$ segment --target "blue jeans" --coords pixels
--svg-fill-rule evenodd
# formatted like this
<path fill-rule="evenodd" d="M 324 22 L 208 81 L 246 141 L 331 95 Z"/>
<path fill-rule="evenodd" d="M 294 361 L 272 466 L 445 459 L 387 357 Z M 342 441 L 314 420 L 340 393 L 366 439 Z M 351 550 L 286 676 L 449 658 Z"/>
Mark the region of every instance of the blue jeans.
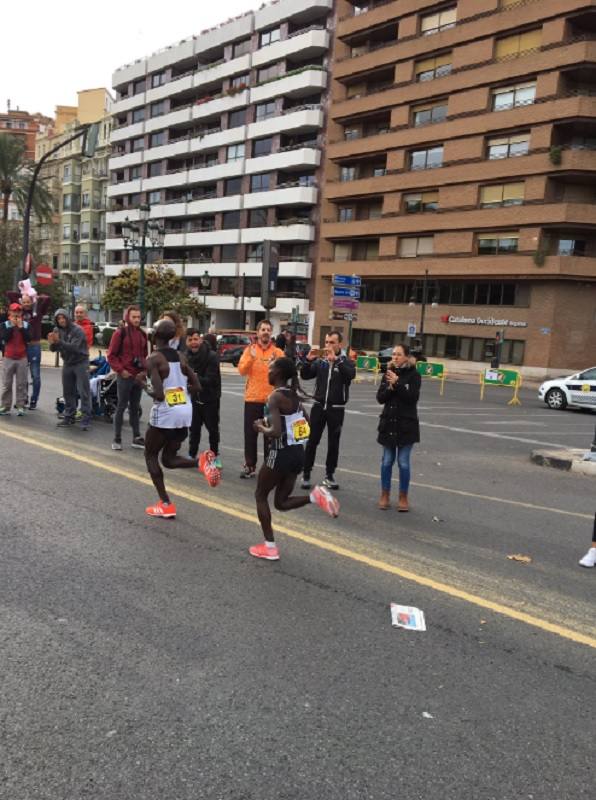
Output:
<path fill-rule="evenodd" d="M 411 469 L 410 462 L 413 445 L 406 445 L 399 447 L 383 447 L 383 451 L 381 465 L 381 486 L 383 491 L 390 491 L 393 466 L 397 458 L 399 473 L 399 488 L 400 492 L 408 492 L 411 475 Z"/>
<path fill-rule="evenodd" d="M 31 402 L 37 403 L 40 394 L 41 384 L 41 373 L 40 369 L 41 363 L 41 344 L 29 344 L 27 347 L 27 357 L 31 376 L 32 386 L 32 391 L 30 399 Z"/>

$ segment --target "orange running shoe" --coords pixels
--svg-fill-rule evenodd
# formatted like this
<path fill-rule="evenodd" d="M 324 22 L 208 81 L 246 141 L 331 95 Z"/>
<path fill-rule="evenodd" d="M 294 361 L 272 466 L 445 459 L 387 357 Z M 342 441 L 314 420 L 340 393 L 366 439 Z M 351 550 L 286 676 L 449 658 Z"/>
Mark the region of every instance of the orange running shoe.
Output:
<path fill-rule="evenodd" d="M 221 472 L 216 465 L 216 455 L 210 449 L 200 454 L 198 466 L 199 471 L 203 473 L 208 482 L 211 487 L 216 487 L 219 483 L 221 479 Z"/>
<path fill-rule="evenodd" d="M 281 560 L 280 559 L 279 551 L 277 547 L 268 547 L 265 542 L 257 545 L 249 547 L 249 554 L 257 558 L 273 561 Z"/>
<path fill-rule="evenodd" d="M 172 503 L 167 504 L 160 501 L 152 506 L 148 506 L 146 509 L 146 514 L 153 517 L 172 518 L 176 518 L 176 506 Z"/>
<path fill-rule="evenodd" d="M 312 491 L 310 497 L 320 508 L 332 517 L 337 517 L 340 509 L 340 505 L 338 501 L 327 488 L 321 485 L 317 485 Z"/>

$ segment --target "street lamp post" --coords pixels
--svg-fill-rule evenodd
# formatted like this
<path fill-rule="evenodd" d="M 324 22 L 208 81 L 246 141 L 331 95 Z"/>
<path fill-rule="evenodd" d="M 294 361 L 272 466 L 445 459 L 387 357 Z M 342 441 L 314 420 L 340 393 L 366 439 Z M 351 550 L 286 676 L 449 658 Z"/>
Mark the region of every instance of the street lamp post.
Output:
<path fill-rule="evenodd" d="M 139 255 L 139 282 L 138 301 L 142 316 L 145 317 L 145 269 L 148 253 L 153 250 L 163 249 L 165 238 L 165 229 L 155 220 L 150 220 L 150 205 L 142 204 L 139 208 L 139 224 L 131 223 L 127 216 L 122 224 L 122 234 L 125 249 L 132 251 L 136 250 Z"/>
<path fill-rule="evenodd" d="M 421 347 L 423 347 L 424 326 L 425 322 L 426 309 L 428 302 L 429 280 L 429 272 L 426 268 L 422 284 L 422 296 L 419 333 Z M 411 298 L 409 304 L 410 307 L 416 307 L 416 298 L 415 294 Z M 437 308 L 438 304 L 436 297 L 433 297 L 431 304 L 433 308 Z"/>
<path fill-rule="evenodd" d="M 206 296 L 211 284 L 211 277 L 206 268 L 204 272 L 200 279 L 201 286 L 203 289 L 203 303 L 206 311 L 207 307 L 207 300 Z M 206 319 L 205 326 L 205 333 L 207 333 L 209 326 L 207 321 L 208 317 L 207 312 L 204 319 Z"/>

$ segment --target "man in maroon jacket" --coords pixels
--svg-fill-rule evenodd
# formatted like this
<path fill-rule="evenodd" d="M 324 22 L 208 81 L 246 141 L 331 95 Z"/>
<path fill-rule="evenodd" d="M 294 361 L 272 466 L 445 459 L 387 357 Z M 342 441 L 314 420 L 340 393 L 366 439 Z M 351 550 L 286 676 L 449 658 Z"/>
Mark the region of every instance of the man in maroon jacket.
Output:
<path fill-rule="evenodd" d="M 48 313 L 51 301 L 49 296 L 35 294 L 31 296 L 25 289 L 22 293 L 11 291 L 6 292 L 6 296 L 11 304 L 16 303 L 21 304 L 23 321 L 28 323 L 32 339 L 27 343 L 27 358 L 31 376 L 32 390 L 28 408 L 33 411 L 37 406 L 41 387 L 41 349 L 42 317 Z"/>
<path fill-rule="evenodd" d="M 146 333 L 141 329 L 141 312 L 139 306 L 133 305 L 126 310 L 124 317 L 124 324 L 115 331 L 110 342 L 107 357 L 110 366 L 117 374 L 118 405 L 114 418 L 114 438 L 111 450 L 122 451 L 122 441 L 121 437 L 124 411 L 128 407 L 133 436 L 132 447 L 143 449 L 145 445 L 144 439 L 140 433 L 140 403 L 142 391 L 141 383 L 137 378 L 141 373 L 145 374 L 148 345 Z"/>

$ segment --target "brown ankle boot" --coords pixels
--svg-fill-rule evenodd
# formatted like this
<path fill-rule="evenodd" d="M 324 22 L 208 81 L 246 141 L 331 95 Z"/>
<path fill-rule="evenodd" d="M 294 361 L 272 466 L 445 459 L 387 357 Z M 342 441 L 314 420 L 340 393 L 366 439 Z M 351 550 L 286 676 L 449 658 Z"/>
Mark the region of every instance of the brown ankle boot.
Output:
<path fill-rule="evenodd" d="M 378 506 L 379 510 L 388 510 L 390 507 L 390 495 L 389 491 L 382 490 L 381 495 Z"/>
<path fill-rule="evenodd" d="M 408 497 L 408 493 L 400 491 L 399 494 L 399 498 L 397 508 L 398 512 L 409 512 Z"/>

